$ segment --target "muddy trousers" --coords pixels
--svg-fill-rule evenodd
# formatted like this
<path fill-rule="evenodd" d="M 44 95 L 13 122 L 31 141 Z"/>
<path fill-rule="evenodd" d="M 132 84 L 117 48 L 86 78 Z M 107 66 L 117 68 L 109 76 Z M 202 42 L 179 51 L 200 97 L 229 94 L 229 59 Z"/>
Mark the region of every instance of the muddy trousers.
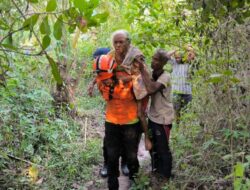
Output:
<path fill-rule="evenodd" d="M 119 159 L 122 147 L 124 147 L 129 171 L 129 178 L 132 180 L 138 171 L 139 167 L 139 162 L 137 157 L 138 145 L 138 141 L 140 134 L 140 126 L 139 122 L 135 124 L 123 125 L 118 125 L 107 122 L 105 122 L 105 130 L 106 146 L 108 158 L 108 186 L 109 190 L 118 190 L 119 188 L 119 184 L 118 180 L 119 174 Z"/>
<path fill-rule="evenodd" d="M 148 124 L 151 141 L 152 139 L 153 147 L 151 151 L 150 151 L 152 166 L 152 171 L 157 173 L 161 175 L 160 176 L 164 177 L 169 178 L 171 177 L 172 163 L 172 155 L 169 146 L 169 142 L 168 142 L 170 131 L 172 125 L 164 125 L 158 124 L 150 120 Z"/>

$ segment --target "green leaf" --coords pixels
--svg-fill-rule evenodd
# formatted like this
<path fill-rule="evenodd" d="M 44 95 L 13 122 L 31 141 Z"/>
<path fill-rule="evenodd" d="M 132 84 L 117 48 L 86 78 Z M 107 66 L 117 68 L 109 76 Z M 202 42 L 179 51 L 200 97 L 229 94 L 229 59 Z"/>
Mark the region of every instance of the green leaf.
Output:
<path fill-rule="evenodd" d="M 238 178 L 234 179 L 234 190 L 241 190 L 242 188 L 242 178 Z"/>
<path fill-rule="evenodd" d="M 226 70 L 222 73 L 226 76 L 230 76 L 233 75 L 233 72 L 230 70 Z"/>
<path fill-rule="evenodd" d="M 104 13 L 97 14 L 92 17 L 93 18 L 97 20 L 98 20 L 99 23 L 102 23 L 106 21 L 109 15 L 109 13 L 107 12 L 102 12 Z"/>
<path fill-rule="evenodd" d="M 223 75 L 221 74 L 214 74 L 210 75 L 210 76 L 207 82 L 214 83 L 218 83 L 222 81 L 223 77 Z"/>
<path fill-rule="evenodd" d="M 6 152 L 4 152 L 0 150 L 0 157 L 7 159 L 9 159 L 9 158 Z"/>
<path fill-rule="evenodd" d="M 38 0 L 27 0 L 28 2 L 33 3 L 38 3 Z"/>
<path fill-rule="evenodd" d="M 234 175 L 237 177 L 243 177 L 244 173 L 244 168 L 242 163 L 238 163 L 234 166 L 235 172 L 234 170 Z"/>
<path fill-rule="evenodd" d="M 231 2 L 230 3 L 233 8 L 236 8 L 238 5 L 238 0 L 231 0 Z"/>
<path fill-rule="evenodd" d="M 57 20 L 55 24 L 54 25 L 54 33 L 53 31 L 54 37 L 58 40 L 60 40 L 62 36 L 62 16 L 60 16 Z"/>
<path fill-rule="evenodd" d="M 0 44 L 0 46 L 1 46 L 7 49 L 15 50 L 16 51 L 18 49 L 10 44 Z"/>
<path fill-rule="evenodd" d="M 83 11 L 87 11 L 88 5 L 86 1 L 84 0 L 73 0 L 74 6 L 79 9 L 80 12 L 83 13 L 85 12 Z"/>
<path fill-rule="evenodd" d="M 90 7 L 88 8 L 95 9 L 99 4 L 99 0 L 93 0 L 89 1 L 88 6 Z"/>
<path fill-rule="evenodd" d="M 43 20 L 40 26 L 40 30 L 41 34 L 45 34 L 49 35 L 51 32 L 48 20 L 48 16 L 46 16 Z"/>
<path fill-rule="evenodd" d="M 76 25 L 70 25 L 68 29 L 69 33 L 73 33 L 75 31 Z"/>
<path fill-rule="evenodd" d="M 0 28 L 1 30 L 5 30 L 9 29 L 8 23 L 7 25 L 1 18 L 0 20 Z"/>
<path fill-rule="evenodd" d="M 64 15 L 67 17 L 71 17 L 72 20 L 75 20 L 79 15 L 79 14 L 76 8 L 74 7 L 73 7 L 69 8 L 69 9 L 65 11 Z"/>
<path fill-rule="evenodd" d="M 42 46 L 44 50 L 50 45 L 51 41 L 50 37 L 47 35 L 45 37 L 44 35 L 42 42 Z"/>
<path fill-rule="evenodd" d="M 31 30 L 35 25 L 36 24 L 39 17 L 39 15 L 37 14 L 35 14 L 33 15 L 24 21 L 23 26 L 24 28 L 25 26 L 25 30 Z"/>
<path fill-rule="evenodd" d="M 57 4 L 56 0 L 50 0 L 47 5 L 46 10 L 47 12 L 51 12 L 55 10 L 56 10 L 57 6 Z"/>
<path fill-rule="evenodd" d="M 88 27 L 98 26 L 99 24 L 97 20 L 93 18 L 92 18 L 88 20 Z"/>
<path fill-rule="evenodd" d="M 234 83 L 239 83 L 241 81 L 236 77 L 231 77 L 230 80 L 231 81 Z"/>
<path fill-rule="evenodd" d="M 62 77 L 61 79 L 60 73 L 58 67 L 58 66 L 52 58 L 48 55 L 46 55 L 47 58 L 50 64 L 52 71 L 52 73 L 57 83 L 57 84 L 61 85 L 63 82 Z"/>

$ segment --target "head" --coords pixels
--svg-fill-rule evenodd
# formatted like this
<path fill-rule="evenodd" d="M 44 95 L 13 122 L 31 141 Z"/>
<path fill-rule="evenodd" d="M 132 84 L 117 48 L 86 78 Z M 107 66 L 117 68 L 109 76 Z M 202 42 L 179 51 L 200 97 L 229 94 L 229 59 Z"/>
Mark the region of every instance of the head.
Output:
<path fill-rule="evenodd" d="M 193 51 L 189 51 L 188 53 L 188 57 L 187 58 L 189 62 L 195 59 L 195 52 Z"/>
<path fill-rule="evenodd" d="M 100 56 L 102 55 L 106 55 L 110 50 L 110 48 L 97 48 L 93 54 L 93 58 L 95 59 Z"/>
<path fill-rule="evenodd" d="M 121 55 L 126 54 L 129 48 L 131 41 L 131 39 L 129 33 L 125 30 L 119 30 L 115 31 L 112 35 L 112 44 L 114 48 L 116 53 Z"/>
<path fill-rule="evenodd" d="M 191 44 L 187 44 L 184 49 L 185 49 L 185 51 L 187 54 L 187 61 L 189 62 L 195 59 L 195 51 Z"/>
<path fill-rule="evenodd" d="M 168 55 L 166 51 L 162 49 L 158 49 L 155 53 L 152 58 L 151 67 L 154 71 L 158 71 L 163 70 L 164 65 L 166 64 L 169 59 Z"/>
<path fill-rule="evenodd" d="M 182 54 L 181 56 L 180 52 L 176 51 L 174 55 L 175 59 L 177 63 L 181 63 L 182 59 Z"/>

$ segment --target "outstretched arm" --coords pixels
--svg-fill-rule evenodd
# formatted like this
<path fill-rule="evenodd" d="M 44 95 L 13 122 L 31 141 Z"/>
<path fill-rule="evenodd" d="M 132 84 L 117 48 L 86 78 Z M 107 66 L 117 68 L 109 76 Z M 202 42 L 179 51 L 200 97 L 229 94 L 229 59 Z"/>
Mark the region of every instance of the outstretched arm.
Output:
<path fill-rule="evenodd" d="M 143 63 L 142 65 L 140 62 L 139 66 L 141 67 L 139 67 L 141 72 L 142 78 L 146 87 L 148 94 L 153 94 L 158 91 L 164 88 L 164 85 L 158 82 L 154 81 L 152 81 L 149 73 L 146 69 L 146 68 Z"/>

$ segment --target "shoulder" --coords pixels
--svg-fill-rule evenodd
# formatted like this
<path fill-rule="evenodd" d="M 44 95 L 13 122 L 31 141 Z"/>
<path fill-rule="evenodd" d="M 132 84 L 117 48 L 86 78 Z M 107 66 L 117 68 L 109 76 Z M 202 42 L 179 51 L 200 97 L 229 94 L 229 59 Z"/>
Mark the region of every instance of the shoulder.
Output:
<path fill-rule="evenodd" d="M 157 79 L 157 83 L 158 82 L 164 85 L 165 87 L 168 86 L 169 82 L 170 84 L 171 79 L 171 75 L 167 72 L 163 72 L 161 76 Z"/>
<path fill-rule="evenodd" d="M 169 73 L 165 71 L 164 71 L 158 79 L 157 81 L 160 80 L 169 80 L 171 77 L 170 73 Z"/>

